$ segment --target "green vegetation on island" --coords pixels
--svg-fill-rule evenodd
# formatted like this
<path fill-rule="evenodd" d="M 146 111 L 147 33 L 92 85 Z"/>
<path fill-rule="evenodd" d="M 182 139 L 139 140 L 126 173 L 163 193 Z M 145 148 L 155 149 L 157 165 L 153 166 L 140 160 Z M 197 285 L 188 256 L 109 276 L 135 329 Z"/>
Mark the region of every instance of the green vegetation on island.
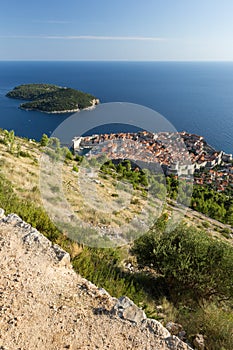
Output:
<path fill-rule="evenodd" d="M 20 108 L 28 110 L 37 110 L 42 112 L 53 113 L 63 113 L 71 111 L 76 111 L 93 106 L 98 103 L 98 99 L 92 95 L 75 89 L 48 84 L 25 84 L 16 87 L 11 91 L 7 93 L 6 97 L 17 99 L 25 100 L 30 101 L 20 104 Z"/>

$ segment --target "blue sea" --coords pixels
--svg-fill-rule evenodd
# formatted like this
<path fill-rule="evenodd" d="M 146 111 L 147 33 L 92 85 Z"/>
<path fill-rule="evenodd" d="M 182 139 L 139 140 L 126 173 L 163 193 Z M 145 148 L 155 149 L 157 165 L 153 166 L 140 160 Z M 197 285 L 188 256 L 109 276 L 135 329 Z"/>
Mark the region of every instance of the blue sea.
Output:
<path fill-rule="evenodd" d="M 186 131 L 204 136 L 207 142 L 215 148 L 233 154 L 233 63 L 201 62 L 96 62 L 92 61 L 60 62 L 15 62 L 0 62 L 0 128 L 9 129 L 14 129 L 17 135 L 39 140 L 43 133 L 51 134 L 57 126 L 70 116 L 70 114 L 51 114 L 23 111 L 18 108 L 20 101 L 5 98 L 6 93 L 17 85 L 29 83 L 48 83 L 75 88 L 92 94 L 99 98 L 101 103 L 116 102 L 129 102 L 148 107 L 160 113 L 179 131 Z M 85 113 L 91 114 L 93 112 L 82 112 L 82 118 L 78 118 L 80 124 L 85 119 Z"/>

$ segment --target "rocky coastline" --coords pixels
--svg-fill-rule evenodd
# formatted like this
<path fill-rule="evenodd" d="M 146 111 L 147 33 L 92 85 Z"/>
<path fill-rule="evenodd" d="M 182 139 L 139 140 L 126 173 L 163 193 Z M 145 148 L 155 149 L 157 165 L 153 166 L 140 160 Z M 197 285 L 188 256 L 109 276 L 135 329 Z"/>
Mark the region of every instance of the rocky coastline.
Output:
<path fill-rule="evenodd" d="M 42 113 L 51 114 L 59 114 L 74 113 L 82 111 L 89 111 L 95 109 L 98 104 L 100 104 L 100 100 L 98 99 L 94 99 L 90 102 L 93 104 L 89 107 L 87 107 L 82 109 L 78 108 L 70 110 L 54 111 L 44 111 L 40 109 L 28 108 L 24 108 L 23 105 L 20 105 L 19 108 L 25 111 L 37 111 Z"/>

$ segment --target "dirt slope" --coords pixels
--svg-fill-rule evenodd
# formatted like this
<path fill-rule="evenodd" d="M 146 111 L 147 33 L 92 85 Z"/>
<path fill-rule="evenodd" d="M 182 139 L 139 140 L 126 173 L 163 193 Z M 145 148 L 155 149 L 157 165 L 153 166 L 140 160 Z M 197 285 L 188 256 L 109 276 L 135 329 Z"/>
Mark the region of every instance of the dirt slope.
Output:
<path fill-rule="evenodd" d="M 0 350 L 24 350 L 45 349 L 49 350 L 74 349 L 114 349 L 118 350 L 133 349 L 177 349 L 184 350 L 190 348 L 168 332 L 159 322 L 147 319 L 142 311 L 131 302 L 124 298 L 119 301 L 81 277 L 74 272 L 69 263 L 69 255 L 57 246 L 53 246 L 46 238 L 15 215 L 10 215 L 0 220 Z"/>

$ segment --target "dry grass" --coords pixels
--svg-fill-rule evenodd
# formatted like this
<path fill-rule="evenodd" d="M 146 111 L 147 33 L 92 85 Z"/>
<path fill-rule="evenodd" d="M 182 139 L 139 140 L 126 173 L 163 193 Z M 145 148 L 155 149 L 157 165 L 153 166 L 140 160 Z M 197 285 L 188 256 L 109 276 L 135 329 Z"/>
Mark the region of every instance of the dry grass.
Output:
<path fill-rule="evenodd" d="M 153 223 L 160 215 L 164 208 L 160 203 L 152 198 L 143 197 L 142 192 L 138 190 L 134 190 L 129 183 L 120 182 L 108 177 L 102 177 L 97 171 L 94 175 L 92 171 L 77 172 L 73 171 L 73 166 L 77 164 L 74 160 L 67 163 L 64 161 L 61 167 L 56 170 L 61 171 L 62 181 L 62 187 L 60 191 L 59 176 L 55 173 L 53 168 L 44 171 L 45 179 L 42 181 L 44 189 L 44 197 L 47 207 L 51 212 L 53 217 L 59 217 L 61 220 L 69 215 L 70 211 L 77 216 L 79 220 L 98 229 L 110 229 L 118 233 L 126 226 L 125 233 L 136 228 L 142 229 L 139 222 Z M 39 181 L 41 180 L 39 163 L 42 155 L 41 149 L 38 143 L 17 137 L 15 139 L 15 148 L 13 154 L 7 152 L 7 146 L 0 142 L 0 157 L 1 172 L 12 182 L 15 192 L 22 198 L 28 199 L 42 206 L 42 201 Z M 189 210 L 185 218 L 188 223 L 201 226 L 217 239 L 223 239 L 229 242 L 233 240 L 225 238 L 221 232 L 225 225 L 214 222 L 210 219 L 203 219 L 200 214 Z M 27 156 L 21 156 L 17 157 L 17 150 L 18 146 Z M 3 132 L 0 130 L 0 141 L 3 139 Z M 66 202 L 61 204 L 63 194 Z M 135 218 L 139 218 L 135 225 Z M 208 221 L 208 225 L 204 224 Z"/>

